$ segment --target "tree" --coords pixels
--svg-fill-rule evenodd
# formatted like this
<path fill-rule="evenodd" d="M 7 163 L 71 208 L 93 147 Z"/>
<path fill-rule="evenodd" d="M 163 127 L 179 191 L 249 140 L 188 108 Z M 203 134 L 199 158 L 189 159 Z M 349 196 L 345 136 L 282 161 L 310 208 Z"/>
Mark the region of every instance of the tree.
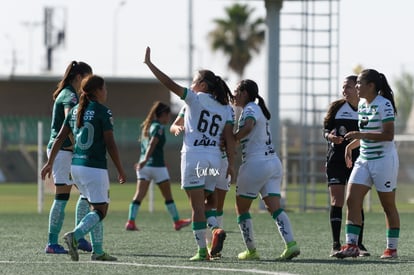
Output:
<path fill-rule="evenodd" d="M 237 3 L 225 9 L 227 18 L 221 19 L 214 19 L 216 26 L 216 28 L 208 34 L 211 41 L 211 46 L 213 51 L 221 51 L 228 56 L 228 67 L 236 73 L 241 78 L 248 63 L 251 61 L 253 52 L 259 53 L 261 45 L 263 44 L 265 36 L 264 22 L 263 18 L 258 18 L 251 22 L 249 20 L 255 8 L 250 8 L 246 5 L 238 4 Z"/>
<path fill-rule="evenodd" d="M 400 77 L 395 80 L 395 102 L 397 107 L 398 113 L 397 128 L 400 133 L 405 131 L 406 127 L 411 123 L 414 123 L 414 121 L 408 121 L 410 117 L 410 112 L 412 112 L 412 102 L 414 98 L 414 76 L 405 71 L 403 71 Z"/>

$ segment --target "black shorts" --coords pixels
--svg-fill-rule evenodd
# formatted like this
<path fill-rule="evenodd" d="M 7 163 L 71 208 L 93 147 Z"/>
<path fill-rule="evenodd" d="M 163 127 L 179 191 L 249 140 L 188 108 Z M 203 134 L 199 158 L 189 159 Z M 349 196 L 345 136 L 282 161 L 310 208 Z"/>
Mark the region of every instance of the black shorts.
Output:
<path fill-rule="evenodd" d="M 328 163 L 326 167 L 326 173 L 328 186 L 335 185 L 345 185 L 347 182 L 351 173 L 352 169 L 347 168 L 343 163 Z"/>

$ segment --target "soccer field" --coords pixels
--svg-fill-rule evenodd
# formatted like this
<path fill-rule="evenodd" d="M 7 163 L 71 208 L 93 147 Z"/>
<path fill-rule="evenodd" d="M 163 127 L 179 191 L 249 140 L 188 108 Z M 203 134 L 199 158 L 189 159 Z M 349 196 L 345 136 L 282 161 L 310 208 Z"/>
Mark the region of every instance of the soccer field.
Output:
<path fill-rule="evenodd" d="M 111 189 L 111 203 L 108 215 L 104 222 L 104 249 L 118 258 L 117 262 L 108 263 L 102 262 L 91 262 L 89 254 L 80 252 L 80 262 L 72 262 L 68 255 L 48 255 L 44 253 L 47 237 L 48 212 L 53 196 L 49 194 L 45 199 L 45 208 L 42 214 L 37 214 L 36 197 L 36 185 L 0 185 L 0 274 L 170 274 L 334 274 L 414 274 L 414 239 L 411 232 L 414 222 L 410 213 L 401 214 L 401 231 L 399 247 L 399 258 L 395 260 L 380 260 L 379 258 L 385 246 L 385 236 L 384 217 L 382 213 L 367 213 L 364 242 L 372 256 L 364 258 L 339 260 L 328 257 L 331 246 L 331 237 L 327 212 L 301 213 L 289 213 L 295 236 L 301 248 L 301 255 L 289 262 L 278 262 L 274 259 L 283 251 L 283 243 L 269 214 L 253 211 L 252 215 L 258 251 L 261 256 L 261 261 L 238 261 L 237 254 L 245 249 L 236 222 L 236 216 L 234 212 L 234 189 L 229 192 L 224 219 L 224 227 L 228 234 L 220 260 L 208 262 L 192 262 L 188 260 L 197 251 L 190 226 L 179 231 L 174 231 L 171 220 L 165 209 L 157 189 L 155 193 L 155 211 L 149 214 L 147 201 L 143 205 L 137 221 L 140 231 L 136 232 L 128 232 L 124 230 L 129 202 L 133 194 L 135 186 L 131 184 L 123 186 L 112 184 Z M 182 218 L 189 217 L 190 211 L 184 192 L 174 185 L 173 192 Z M 74 223 L 74 206 L 77 196 L 74 192 L 67 207 L 67 212 L 62 233 L 72 230 Z"/>

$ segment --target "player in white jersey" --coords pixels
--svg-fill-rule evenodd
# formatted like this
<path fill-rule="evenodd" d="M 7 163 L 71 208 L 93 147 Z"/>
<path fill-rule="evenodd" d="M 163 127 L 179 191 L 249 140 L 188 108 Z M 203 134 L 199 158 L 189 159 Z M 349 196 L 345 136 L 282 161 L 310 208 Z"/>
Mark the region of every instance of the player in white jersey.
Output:
<path fill-rule="evenodd" d="M 181 185 L 188 195 L 192 208 L 192 229 L 198 248 L 197 254 L 189 259 L 195 261 L 205 260 L 220 254 L 227 234 L 218 225 L 217 220 L 214 216 L 206 218 L 205 198 L 210 194 L 204 189 L 214 191 L 216 178 L 217 180 L 221 163 L 220 137 L 223 136 L 225 141 L 228 160 L 228 166 L 226 174 L 234 178 L 234 138 L 232 133 L 233 127 L 233 117 L 228 105 L 232 97 L 230 90 L 222 79 L 209 70 L 201 70 L 196 73 L 190 90 L 179 85 L 155 66 L 151 60 L 151 52 L 149 46 L 146 50 L 145 63 L 160 82 L 171 91 L 180 97 L 186 104 L 186 110 L 184 118 L 184 138 L 181 157 Z M 213 237 L 210 255 L 207 251 L 206 242 L 207 221 L 211 225 Z"/>
<path fill-rule="evenodd" d="M 218 177 L 213 179 L 216 184 L 215 189 L 213 194 L 208 188 L 206 191 L 211 194 L 206 201 L 206 214 L 208 220 L 212 216 L 216 217 L 219 227 L 223 229 L 224 204 L 227 193 L 230 189 L 230 178 L 226 177 L 226 173 L 228 165 L 227 156 L 225 152 L 222 152 L 222 158 Z M 185 131 L 184 124 L 185 104 L 180 110 L 176 118 L 170 128 L 170 132 L 176 136 L 178 136 L 181 132 Z M 211 244 L 212 236 L 211 231 L 207 231 L 206 234 L 207 247 L 211 248 Z M 206 183 L 206 185 L 211 186 L 211 184 Z"/>
<path fill-rule="evenodd" d="M 397 248 L 400 229 L 400 221 L 395 199 L 398 168 L 399 164 L 398 157 L 394 142 L 394 117 L 397 112 L 394 102 L 393 93 L 384 75 L 372 69 L 366 69 L 359 74 L 356 86 L 360 98 L 365 99 L 360 101 L 358 110 L 359 120 L 359 131 L 353 131 L 346 134 L 344 139 L 354 139 L 346 148 L 345 157 L 348 167 L 352 167 L 352 152 L 354 148 L 360 147 L 360 154 L 354 165 L 349 181 L 347 200 L 347 206 L 346 243 L 336 255 L 337 258 L 354 257 L 359 256 L 359 250 L 357 245 L 358 237 L 361 227 L 361 211 L 364 197 L 374 184 L 386 216 L 386 234 L 387 246 L 381 257 L 383 259 L 397 258 Z"/>
<path fill-rule="evenodd" d="M 280 189 L 282 177 L 282 165 L 273 147 L 269 125 L 270 113 L 267 108 L 263 99 L 259 94 L 257 84 L 251 80 L 242 80 L 238 85 L 234 93 L 234 105 L 244 108 L 243 109 L 235 136 L 236 141 L 240 141 L 242 153 L 242 164 L 239 169 L 236 191 L 236 209 L 238 217 L 238 224 L 247 250 L 238 254 L 239 260 L 255 260 L 260 258 L 257 251 L 253 233 L 253 224 L 249 210 L 253 201 L 259 195 L 264 202 L 266 207 L 271 215 L 285 244 L 285 248 L 283 252 L 279 257 L 280 260 L 289 260 L 299 255 L 300 251 L 299 247 L 294 239 L 290 221 L 285 211 L 281 208 L 280 201 Z"/>
<path fill-rule="evenodd" d="M 341 249 L 340 236 L 342 224 L 342 216 L 346 186 L 353 167 L 347 167 L 344 157 L 346 145 L 351 141 L 344 139 L 344 135 L 349 132 L 358 130 L 358 105 L 359 99 L 356 87 L 357 75 L 350 75 L 345 78 L 342 87 L 342 93 L 343 97 L 331 103 L 324 119 L 324 137 L 328 143 L 326 162 L 326 173 L 330 198 L 330 211 L 329 215 L 333 242 L 332 249 L 330 255 L 331 258 Z M 369 256 L 370 254 L 362 243 L 363 238 L 364 212 L 362 209 L 362 220 L 361 229 L 358 241 L 358 246 L 360 250 L 360 256 Z M 352 151 L 352 158 L 354 162 L 360 154 L 357 148 Z"/>

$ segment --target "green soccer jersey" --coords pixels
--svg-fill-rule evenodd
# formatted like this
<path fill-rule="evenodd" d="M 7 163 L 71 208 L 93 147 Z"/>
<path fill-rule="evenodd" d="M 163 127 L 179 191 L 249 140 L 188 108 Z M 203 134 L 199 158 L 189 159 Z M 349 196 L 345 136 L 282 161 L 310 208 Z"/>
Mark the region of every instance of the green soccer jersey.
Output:
<path fill-rule="evenodd" d="M 74 88 L 70 84 L 69 86 L 64 87 L 55 100 L 53 107 L 51 127 L 51 133 L 47 148 L 48 146 L 49 150 L 52 146 L 54 141 L 60 130 L 65 119 L 65 109 L 67 108 L 72 109 L 78 102 L 78 96 Z M 63 143 L 62 148 L 66 147 L 70 147 L 72 144 L 68 137 Z"/>
<path fill-rule="evenodd" d="M 106 148 L 104 140 L 104 131 L 113 130 L 112 112 L 105 106 L 92 100 L 87 107 L 84 114 L 84 125 L 80 128 L 76 128 L 77 113 L 79 105 L 75 106 L 65 120 L 65 125 L 71 128 L 75 138 L 75 143 L 72 161 L 72 165 L 84 166 L 98 168 L 107 169 Z"/>
<path fill-rule="evenodd" d="M 141 145 L 141 149 L 140 162 L 144 159 L 149 146 L 149 142 L 153 136 L 158 138 L 158 142 L 155 148 L 146 165 L 146 166 L 157 167 L 165 167 L 163 148 L 166 142 L 165 130 L 163 125 L 162 125 L 157 121 L 152 121 L 149 131 L 149 137 L 142 138 Z"/>

